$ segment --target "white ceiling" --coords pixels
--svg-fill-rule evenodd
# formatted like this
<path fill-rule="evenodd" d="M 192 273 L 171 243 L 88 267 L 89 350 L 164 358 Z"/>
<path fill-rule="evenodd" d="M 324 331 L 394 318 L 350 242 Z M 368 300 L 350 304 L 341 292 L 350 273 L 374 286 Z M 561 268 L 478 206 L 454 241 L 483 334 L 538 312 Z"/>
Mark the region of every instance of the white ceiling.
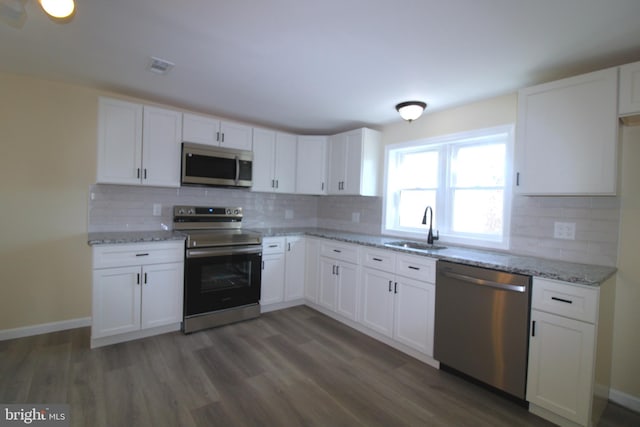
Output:
<path fill-rule="evenodd" d="M 427 102 L 429 112 L 512 91 L 525 86 L 578 73 L 640 60 L 640 0 L 183 0 L 77 0 L 77 13 L 71 22 L 62 25 L 45 17 L 36 0 L 0 0 L 0 5 L 26 1 L 27 18 L 22 28 L 14 28 L 0 20 L 0 71 L 25 74 L 95 86 L 185 108 L 298 132 L 329 133 L 365 125 L 377 127 L 400 120 L 393 107 L 399 102 L 415 99 Z M 144 70 L 152 55 L 176 63 L 169 75 L 156 75 Z"/>

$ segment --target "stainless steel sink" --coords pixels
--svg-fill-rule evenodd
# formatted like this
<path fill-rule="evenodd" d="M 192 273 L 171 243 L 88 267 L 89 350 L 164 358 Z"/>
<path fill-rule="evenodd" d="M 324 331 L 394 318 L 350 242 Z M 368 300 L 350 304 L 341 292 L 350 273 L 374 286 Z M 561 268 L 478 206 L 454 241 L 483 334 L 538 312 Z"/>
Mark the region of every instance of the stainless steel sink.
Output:
<path fill-rule="evenodd" d="M 385 246 L 407 249 L 426 251 L 439 250 L 446 249 L 446 247 L 411 241 L 394 241 L 385 243 Z"/>

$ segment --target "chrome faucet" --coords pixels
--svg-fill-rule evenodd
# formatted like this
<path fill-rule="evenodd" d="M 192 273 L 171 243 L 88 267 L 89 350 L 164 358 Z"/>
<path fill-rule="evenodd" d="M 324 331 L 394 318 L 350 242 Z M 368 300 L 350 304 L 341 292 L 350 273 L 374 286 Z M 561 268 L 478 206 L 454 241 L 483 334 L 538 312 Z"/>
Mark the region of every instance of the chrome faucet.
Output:
<path fill-rule="evenodd" d="M 427 240 L 427 244 L 433 245 L 435 240 L 439 240 L 439 233 L 436 229 L 436 235 L 434 238 L 432 229 L 433 221 L 433 211 L 431 207 L 432 206 L 427 206 L 424 213 L 422 221 L 422 224 L 427 224 L 427 212 L 429 212 L 429 226 Z"/>

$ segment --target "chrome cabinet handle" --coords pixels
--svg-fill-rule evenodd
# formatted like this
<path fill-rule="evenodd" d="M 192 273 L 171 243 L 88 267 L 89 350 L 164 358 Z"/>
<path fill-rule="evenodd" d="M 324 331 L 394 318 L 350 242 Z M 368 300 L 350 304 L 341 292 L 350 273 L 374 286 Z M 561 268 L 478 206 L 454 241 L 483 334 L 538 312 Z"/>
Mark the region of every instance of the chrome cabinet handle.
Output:
<path fill-rule="evenodd" d="M 392 280 L 389 280 L 388 291 L 388 292 L 392 292 Z"/>

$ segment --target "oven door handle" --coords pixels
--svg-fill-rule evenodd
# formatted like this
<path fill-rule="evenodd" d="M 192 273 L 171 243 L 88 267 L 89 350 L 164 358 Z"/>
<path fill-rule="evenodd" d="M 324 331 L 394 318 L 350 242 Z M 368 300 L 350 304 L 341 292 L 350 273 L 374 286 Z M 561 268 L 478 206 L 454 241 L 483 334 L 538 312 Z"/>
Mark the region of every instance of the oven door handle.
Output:
<path fill-rule="evenodd" d="M 262 250 L 262 246 L 257 245 L 254 247 L 231 247 L 211 248 L 191 249 L 187 249 L 186 254 L 186 259 L 195 258 L 199 258 L 221 256 L 241 255 L 248 254 L 261 254 Z"/>

